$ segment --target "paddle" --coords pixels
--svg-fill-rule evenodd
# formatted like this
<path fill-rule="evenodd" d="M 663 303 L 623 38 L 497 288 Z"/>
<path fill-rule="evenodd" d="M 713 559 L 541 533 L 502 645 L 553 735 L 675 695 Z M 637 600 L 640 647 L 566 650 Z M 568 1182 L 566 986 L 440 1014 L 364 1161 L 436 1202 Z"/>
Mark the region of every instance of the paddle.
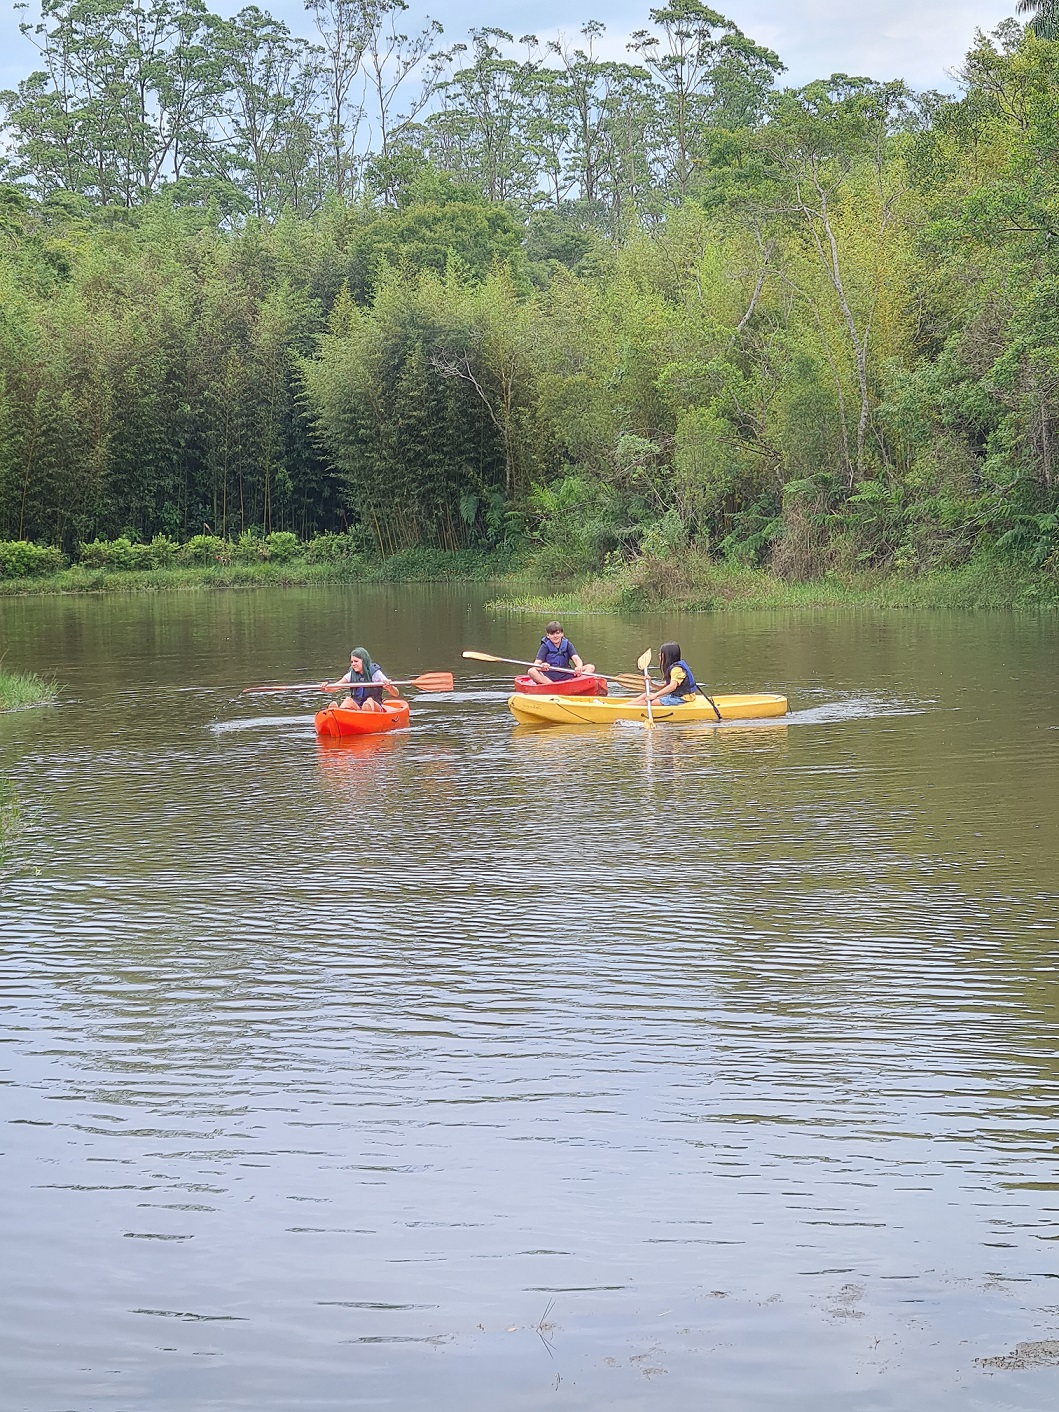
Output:
<path fill-rule="evenodd" d="M 618 680 L 618 678 L 597 670 L 589 673 L 580 673 L 575 669 L 546 665 L 538 660 L 530 661 L 522 659 L 513 659 L 468 649 L 461 652 L 464 658 L 497 663 L 503 662 L 528 667 L 537 667 L 547 671 L 555 671 L 574 676 L 584 676 L 601 678 L 607 681 Z"/>
<path fill-rule="evenodd" d="M 649 672 L 649 668 L 652 654 L 651 649 L 647 649 L 637 660 L 637 665 L 643 673 L 643 682 L 647 715 L 647 725 L 652 728 L 654 723 L 651 697 L 652 685 Z"/>
<path fill-rule="evenodd" d="M 243 689 L 242 694 L 268 694 L 310 691 L 323 692 L 339 692 L 372 685 L 372 683 L 321 683 L 316 683 L 268 686 L 255 686 Z M 390 682 L 395 686 L 412 686 L 424 692 L 436 693 L 441 692 L 451 692 L 454 688 L 454 679 L 451 673 L 438 671 L 425 673 L 413 679 Z"/>
<path fill-rule="evenodd" d="M 643 688 L 643 683 L 640 677 L 630 673 L 617 675 L 613 680 L 628 690 L 639 691 Z M 723 720 L 722 715 L 714 699 L 696 682 L 696 689 L 709 703 L 718 721 Z"/>

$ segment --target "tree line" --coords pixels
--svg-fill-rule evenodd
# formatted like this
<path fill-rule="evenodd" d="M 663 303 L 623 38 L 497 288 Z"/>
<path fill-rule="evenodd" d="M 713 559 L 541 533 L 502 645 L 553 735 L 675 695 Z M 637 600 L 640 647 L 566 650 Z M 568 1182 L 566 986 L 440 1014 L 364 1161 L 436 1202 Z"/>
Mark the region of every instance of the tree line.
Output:
<path fill-rule="evenodd" d="M 632 36 L 627 63 L 604 60 L 596 54 L 606 28 L 596 20 L 583 25 L 576 39 L 547 42 L 485 26 L 446 48 L 440 23 L 408 24 L 406 0 L 305 0 L 314 40 L 293 35 L 284 23 L 252 4 L 228 19 L 211 13 L 202 0 L 40 0 L 40 18 L 20 27 L 38 53 L 40 67 L 2 98 L 9 149 L 5 173 L 43 196 L 58 192 L 80 195 L 102 205 L 132 208 L 165 191 L 176 204 L 212 202 L 226 215 L 276 219 L 283 211 L 309 216 L 331 195 L 393 204 L 416 174 L 431 167 L 482 191 L 490 200 L 560 208 L 576 200 L 613 226 L 625 210 L 653 210 L 687 192 L 709 127 L 740 126 L 758 120 L 781 61 L 699 0 L 681 0 L 651 12 L 649 25 Z"/>
<path fill-rule="evenodd" d="M 584 25 L 578 45 L 542 47 L 487 29 L 442 53 L 436 26 L 402 34 L 403 6 L 310 4 L 319 42 L 296 41 L 257 9 L 222 22 L 194 5 L 130 7 L 121 0 L 47 0 L 34 34 L 48 63 L 5 98 L 8 180 L 0 190 L 0 536 L 71 547 L 94 538 L 346 532 L 381 550 L 534 542 L 543 567 L 595 569 L 639 554 L 672 563 L 702 552 L 800 575 L 877 566 L 916 570 L 997 552 L 1056 566 L 1057 533 L 1059 52 L 1046 5 L 973 41 L 955 98 L 845 75 L 783 89 L 780 59 L 695 0 L 652 11 L 623 65 L 594 58 L 599 26 Z"/>

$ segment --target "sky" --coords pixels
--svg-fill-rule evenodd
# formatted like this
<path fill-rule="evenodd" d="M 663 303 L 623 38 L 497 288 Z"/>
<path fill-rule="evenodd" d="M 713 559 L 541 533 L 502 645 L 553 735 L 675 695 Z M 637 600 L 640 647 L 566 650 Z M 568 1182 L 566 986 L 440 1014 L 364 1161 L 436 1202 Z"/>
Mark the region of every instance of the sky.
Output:
<path fill-rule="evenodd" d="M 789 70 L 782 82 L 797 85 L 838 72 L 884 80 L 901 78 L 918 88 L 956 89 L 952 74 L 971 44 L 977 27 L 988 31 L 1014 12 L 1014 0 L 708 0 L 751 38 L 774 49 Z M 534 33 L 543 41 L 561 34 L 575 39 L 581 23 L 597 19 L 607 26 L 606 42 L 596 50 L 604 57 L 622 59 L 629 34 L 647 25 L 651 0 L 481 0 L 409 0 L 408 23 L 417 26 L 428 15 L 444 24 L 446 43 L 465 38 L 471 28 L 491 25 L 519 35 Z M 39 15 L 38 0 L 30 0 L 26 10 L 0 0 L 0 88 L 13 87 L 35 67 L 33 47 L 19 34 L 19 21 Z M 294 32 L 311 33 L 301 0 L 256 0 L 260 7 L 282 19 Z M 246 0 L 207 0 L 208 7 L 219 13 L 234 13 Z"/>

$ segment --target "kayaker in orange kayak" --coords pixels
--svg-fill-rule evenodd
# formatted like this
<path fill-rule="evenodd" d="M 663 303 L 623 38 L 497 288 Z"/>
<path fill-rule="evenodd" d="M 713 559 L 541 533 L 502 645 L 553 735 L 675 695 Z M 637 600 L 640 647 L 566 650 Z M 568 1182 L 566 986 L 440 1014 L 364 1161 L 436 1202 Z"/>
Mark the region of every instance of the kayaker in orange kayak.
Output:
<path fill-rule="evenodd" d="M 536 655 L 535 665 L 530 667 L 528 675 L 539 684 L 544 685 L 571 678 L 571 669 L 578 675 L 595 675 L 594 665 L 584 663 L 573 646 L 565 636 L 561 624 L 554 620 L 548 624 Z"/>
<path fill-rule="evenodd" d="M 399 697 L 400 692 L 391 682 L 378 664 L 373 663 L 364 647 L 357 647 L 351 652 L 349 669 L 335 685 L 350 685 L 350 693 L 340 704 L 341 710 L 358 709 L 373 711 L 383 711 L 382 698 L 384 690 L 394 697 Z"/>

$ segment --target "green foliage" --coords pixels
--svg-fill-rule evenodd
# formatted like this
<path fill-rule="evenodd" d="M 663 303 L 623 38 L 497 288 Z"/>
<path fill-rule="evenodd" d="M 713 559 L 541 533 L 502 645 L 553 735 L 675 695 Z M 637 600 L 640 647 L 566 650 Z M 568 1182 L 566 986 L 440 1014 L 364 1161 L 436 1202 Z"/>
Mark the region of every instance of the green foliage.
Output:
<path fill-rule="evenodd" d="M 47 682 L 33 674 L 22 674 L 6 672 L 0 666 L 0 710 L 5 710 L 50 703 L 54 701 L 58 694 L 58 686 L 53 682 Z"/>
<path fill-rule="evenodd" d="M 286 531 L 274 531 L 267 536 L 264 542 L 265 557 L 277 563 L 285 563 L 301 556 L 303 551 L 296 535 Z"/>
<path fill-rule="evenodd" d="M 527 504 L 537 546 L 532 557 L 535 567 L 543 574 L 570 577 L 599 570 L 608 563 L 621 562 L 635 550 L 643 534 L 644 505 L 642 500 L 603 482 L 583 475 L 568 474 L 558 480 L 534 486 Z"/>
<path fill-rule="evenodd" d="M 317 536 L 306 545 L 305 556 L 309 563 L 333 564 L 357 560 L 370 552 L 370 539 L 364 530 L 353 530 L 342 534 L 325 534 Z"/>
<path fill-rule="evenodd" d="M 217 536 L 208 534 L 200 534 L 194 536 L 177 551 L 176 559 L 178 564 L 207 566 L 213 564 L 225 564 L 232 561 L 232 547 L 229 541 Z"/>
<path fill-rule="evenodd" d="M 311 48 L 253 6 L 223 20 L 197 0 L 47 0 L 31 31 L 45 64 L 6 98 L 8 149 L 0 202 L 0 579 L 15 585 L 79 559 L 70 582 L 98 586 L 107 575 L 150 573 L 158 584 L 190 567 L 232 582 L 359 573 L 381 556 L 514 554 L 528 543 L 542 573 L 601 573 L 632 602 L 678 587 L 695 563 L 725 564 L 733 575 L 764 566 L 793 582 L 867 574 L 927 575 L 986 559 L 1046 577 L 1056 571 L 1059 487 L 1059 44 L 1048 37 L 1048 5 L 974 40 L 955 101 L 843 74 L 776 92 L 779 59 L 699 0 L 653 8 L 626 64 L 600 60 L 601 24 L 543 45 L 483 27 L 441 61 L 436 27 L 399 35 L 400 8 L 309 3 L 321 47 Z"/>
<path fill-rule="evenodd" d="M 412 186 L 411 200 L 396 210 L 382 212 L 358 234 L 352 256 L 357 272 L 357 290 L 365 300 L 390 269 L 408 272 L 431 271 L 443 276 L 452 261 L 472 279 L 484 279 L 498 263 L 521 264 L 522 230 L 506 207 L 493 205 L 472 189 L 462 188 L 446 177 L 421 178 Z"/>
<path fill-rule="evenodd" d="M 42 546 L 24 541 L 0 541 L 0 577 L 15 578 L 51 574 L 57 572 L 65 566 L 66 560 L 61 551 L 53 546 Z"/>

